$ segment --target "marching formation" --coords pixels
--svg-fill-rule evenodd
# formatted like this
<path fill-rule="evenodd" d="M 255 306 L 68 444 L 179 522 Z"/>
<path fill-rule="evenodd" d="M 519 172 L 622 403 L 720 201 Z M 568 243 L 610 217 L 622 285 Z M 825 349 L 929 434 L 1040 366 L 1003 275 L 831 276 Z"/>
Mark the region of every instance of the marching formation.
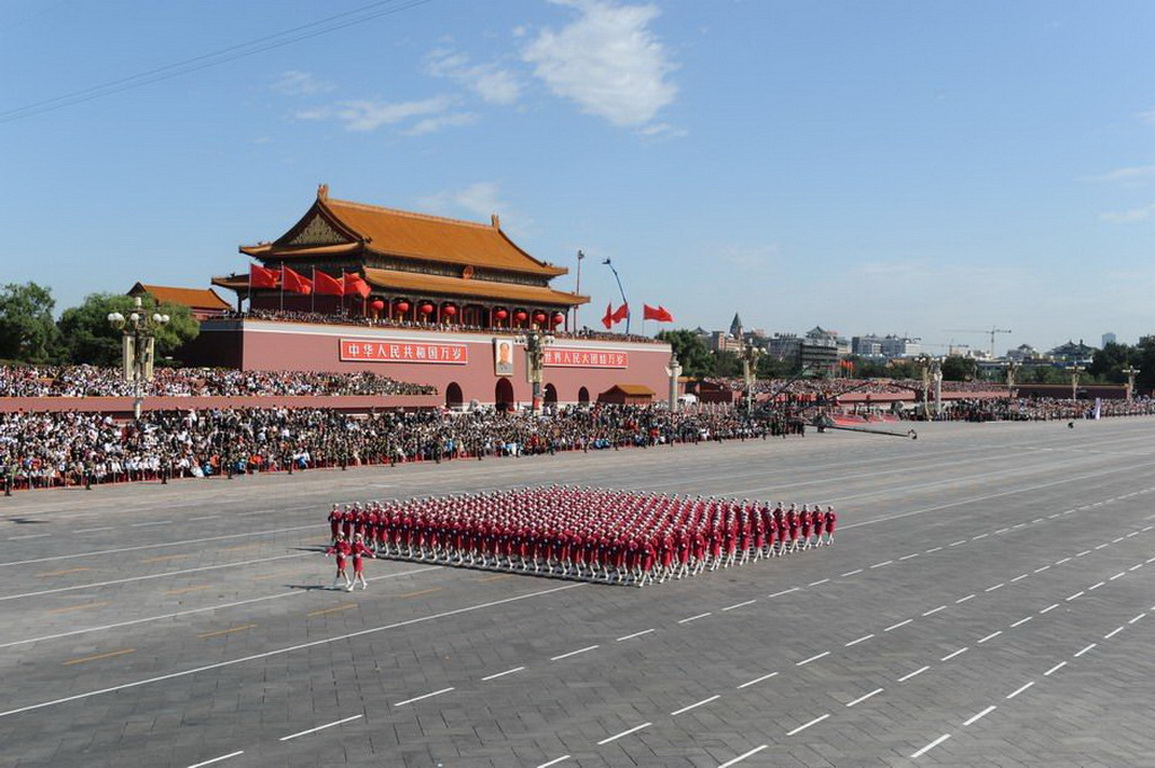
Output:
<path fill-rule="evenodd" d="M 338 587 L 343 576 L 342 562 L 358 550 L 382 557 L 639 586 L 832 544 L 838 517 L 833 508 L 746 500 L 682 496 L 596 488 L 557 485 L 488 493 L 334 506 L 328 516 L 333 545 L 328 553 L 338 555 Z"/>

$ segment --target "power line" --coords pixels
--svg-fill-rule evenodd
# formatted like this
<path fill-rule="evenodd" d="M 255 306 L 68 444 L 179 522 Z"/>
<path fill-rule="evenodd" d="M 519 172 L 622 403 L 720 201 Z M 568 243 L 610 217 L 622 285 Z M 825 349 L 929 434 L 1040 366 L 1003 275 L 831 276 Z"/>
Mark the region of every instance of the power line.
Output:
<path fill-rule="evenodd" d="M 405 11 L 432 1 L 430 0 L 379 0 L 360 8 L 338 14 L 313 22 L 178 62 L 6 111 L 0 112 L 0 123 L 11 122 L 76 104 L 100 98 L 223 64 L 297 42 L 328 34 L 352 26 Z"/>

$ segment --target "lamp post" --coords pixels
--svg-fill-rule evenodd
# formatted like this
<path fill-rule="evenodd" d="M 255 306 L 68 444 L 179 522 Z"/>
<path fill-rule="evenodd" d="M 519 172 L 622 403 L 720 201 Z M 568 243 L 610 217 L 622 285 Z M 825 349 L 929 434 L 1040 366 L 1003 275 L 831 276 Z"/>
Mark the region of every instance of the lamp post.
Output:
<path fill-rule="evenodd" d="M 675 352 L 671 351 L 670 359 L 666 368 L 666 372 L 669 378 L 668 401 L 668 407 L 671 412 L 676 412 L 678 409 L 678 381 L 683 369 L 678 360 Z"/>
<path fill-rule="evenodd" d="M 1080 375 L 1085 369 L 1083 366 L 1075 366 L 1070 369 L 1071 376 L 1072 401 L 1077 401 L 1077 394 Z"/>
<path fill-rule="evenodd" d="M 758 348 L 751 343 L 745 342 L 743 345 L 743 373 L 745 388 L 745 406 L 748 414 L 752 409 L 753 403 L 753 391 L 756 375 L 756 361 L 761 352 Z"/>
<path fill-rule="evenodd" d="M 1126 392 L 1126 398 L 1128 402 L 1132 401 L 1136 377 L 1142 371 L 1130 365 L 1121 371 L 1128 376 Z"/>
<path fill-rule="evenodd" d="M 531 329 L 515 339 L 515 343 L 524 344 L 526 349 L 527 361 L 527 380 L 532 386 L 532 397 L 531 410 L 535 413 L 539 410 L 542 396 L 542 386 L 544 367 L 544 358 L 545 348 L 554 342 L 554 338 L 551 334 L 542 332 L 536 329 Z"/>
<path fill-rule="evenodd" d="M 623 304 L 626 308 L 626 334 L 628 337 L 630 330 L 630 315 L 628 307 L 628 302 L 625 295 L 619 275 L 610 258 L 606 258 L 602 263 L 610 267 L 617 283 Z"/>
<path fill-rule="evenodd" d="M 122 374 L 125 381 L 133 384 L 134 410 L 134 417 L 139 420 L 144 394 L 144 384 L 152 380 L 155 354 L 155 333 L 170 321 L 170 315 L 155 312 L 150 315 L 142 309 L 141 297 L 135 297 L 133 310 L 127 317 L 115 311 L 108 314 L 107 319 L 112 327 L 122 332 Z"/>
<path fill-rule="evenodd" d="M 1015 378 L 1016 372 L 1020 364 L 1013 360 L 1007 362 L 1007 376 L 1006 374 L 1008 393 L 1008 398 L 1012 398 L 1014 394 Z"/>

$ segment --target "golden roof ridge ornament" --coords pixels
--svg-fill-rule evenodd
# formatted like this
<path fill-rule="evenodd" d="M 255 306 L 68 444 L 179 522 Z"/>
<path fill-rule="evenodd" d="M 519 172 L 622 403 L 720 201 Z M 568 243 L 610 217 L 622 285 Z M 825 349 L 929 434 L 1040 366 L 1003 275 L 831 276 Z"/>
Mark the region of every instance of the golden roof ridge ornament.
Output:
<path fill-rule="evenodd" d="M 317 199 L 320 201 L 327 201 L 329 194 L 329 187 L 327 183 L 323 183 L 318 185 L 317 194 Z"/>

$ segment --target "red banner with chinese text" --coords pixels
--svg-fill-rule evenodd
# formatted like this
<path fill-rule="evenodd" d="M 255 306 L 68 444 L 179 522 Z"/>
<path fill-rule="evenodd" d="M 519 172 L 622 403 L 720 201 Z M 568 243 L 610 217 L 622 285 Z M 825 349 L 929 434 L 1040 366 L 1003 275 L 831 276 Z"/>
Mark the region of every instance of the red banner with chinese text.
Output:
<path fill-rule="evenodd" d="M 431 342 L 407 342 L 393 341 L 385 342 L 350 339 L 340 339 L 340 360 L 350 362 L 417 363 L 464 365 L 468 363 L 468 347 L 462 344 Z"/>
<path fill-rule="evenodd" d="M 628 356 L 627 352 L 552 348 L 547 348 L 544 352 L 544 366 L 549 367 L 613 368 L 628 368 Z"/>

